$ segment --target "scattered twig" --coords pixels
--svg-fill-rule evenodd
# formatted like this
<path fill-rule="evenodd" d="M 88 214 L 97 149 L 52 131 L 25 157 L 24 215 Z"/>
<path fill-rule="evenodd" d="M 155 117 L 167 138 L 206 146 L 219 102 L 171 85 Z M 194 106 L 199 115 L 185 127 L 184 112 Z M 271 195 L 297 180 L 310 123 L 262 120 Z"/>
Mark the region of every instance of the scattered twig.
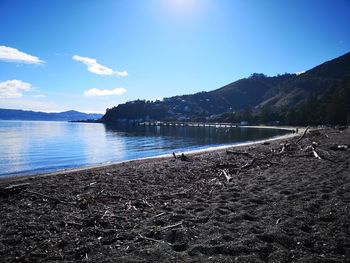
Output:
<path fill-rule="evenodd" d="M 222 173 L 224 175 L 228 183 L 229 182 L 232 180 L 232 176 L 230 175 L 228 170 L 227 169 L 223 169 L 219 175 L 219 177 Z"/>
<path fill-rule="evenodd" d="M 130 209 L 137 211 L 138 209 L 133 205 L 132 205 L 131 201 L 129 201 L 124 205 L 126 206 L 126 210 L 132 210 Z"/>
<path fill-rule="evenodd" d="M 275 162 L 268 160 L 270 159 L 265 158 L 265 159 L 269 164 L 274 165 L 280 165 L 280 163 Z"/>
<path fill-rule="evenodd" d="M 153 207 L 146 199 L 142 199 L 142 204 L 144 204 L 149 207 Z"/>
<path fill-rule="evenodd" d="M 278 153 L 280 154 L 284 152 L 286 148 L 285 144 L 283 144 L 283 146 L 280 152 Z"/>
<path fill-rule="evenodd" d="M 71 204 L 75 205 L 76 203 L 64 201 L 65 200 L 61 200 L 55 197 L 50 196 L 36 192 L 28 190 L 24 190 L 22 191 L 30 194 L 39 196 L 43 198 L 49 199 L 55 201 L 59 203 L 66 204 Z"/>
<path fill-rule="evenodd" d="M 161 213 L 156 215 L 151 218 L 154 219 L 162 216 L 168 213 L 169 212 L 163 212 Z"/>
<path fill-rule="evenodd" d="M 242 152 L 230 150 L 226 150 L 227 155 L 228 154 L 241 155 L 242 155 L 252 158 L 254 157 L 249 153 L 247 152 Z"/>
<path fill-rule="evenodd" d="M 318 154 L 313 146 L 311 148 L 313 153 L 315 157 L 316 158 L 321 160 L 321 158 Z"/>
<path fill-rule="evenodd" d="M 244 165 L 239 169 L 243 169 L 248 168 L 250 167 L 254 165 L 254 164 L 257 160 L 255 157 L 251 162 Z"/>
<path fill-rule="evenodd" d="M 15 260 L 14 259 L 14 263 L 18 263 L 25 259 L 28 256 L 40 248 L 46 246 L 49 242 L 49 240 L 46 240 L 40 243 L 36 246 L 29 250 L 25 252 L 25 254 L 19 258 Z"/>
<path fill-rule="evenodd" d="M 179 226 L 183 224 L 182 220 L 181 222 L 177 223 L 173 225 L 166 226 L 161 228 L 161 230 L 164 230 L 174 228 Z"/>
<path fill-rule="evenodd" d="M 6 190 L 11 190 L 19 188 L 23 188 L 28 186 L 31 184 L 29 183 L 22 183 L 18 184 L 10 185 L 6 187 L 3 188 Z"/>

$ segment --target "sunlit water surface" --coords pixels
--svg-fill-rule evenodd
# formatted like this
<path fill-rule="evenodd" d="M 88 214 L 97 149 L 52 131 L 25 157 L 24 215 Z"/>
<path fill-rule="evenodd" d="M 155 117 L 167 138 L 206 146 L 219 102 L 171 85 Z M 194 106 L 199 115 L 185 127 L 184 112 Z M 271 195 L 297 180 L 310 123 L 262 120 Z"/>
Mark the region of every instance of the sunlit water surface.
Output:
<path fill-rule="evenodd" d="M 108 126 L 96 123 L 41 122 L 21 121 L 0 121 L 0 177 L 51 172 L 63 169 L 83 167 L 106 163 L 112 163 L 146 157 L 150 157 L 174 152 L 178 153 L 210 147 L 259 140 L 281 135 L 288 133 L 288 131 L 273 129 L 200 127 L 187 127 L 123 126 Z"/>

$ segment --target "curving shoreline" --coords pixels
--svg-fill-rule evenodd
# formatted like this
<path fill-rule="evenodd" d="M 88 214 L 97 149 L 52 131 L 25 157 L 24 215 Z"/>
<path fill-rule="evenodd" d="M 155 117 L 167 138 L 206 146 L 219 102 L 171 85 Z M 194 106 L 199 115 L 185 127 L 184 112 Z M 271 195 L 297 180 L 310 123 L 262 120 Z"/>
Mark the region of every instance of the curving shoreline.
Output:
<path fill-rule="evenodd" d="M 0 177 L 0 184 L 6 182 L 14 181 L 18 181 L 29 178 L 34 177 L 41 177 L 52 176 L 74 172 L 80 172 L 103 167 L 107 167 L 111 166 L 134 161 L 153 159 L 164 158 L 168 158 L 174 156 L 170 153 L 155 156 L 145 157 L 134 159 L 117 162 L 112 162 L 97 164 L 95 165 L 64 169 L 56 171 L 43 173 L 37 173 L 22 175 L 18 175 L 4 176 Z M 305 131 L 306 127 L 298 127 L 299 131 L 299 134 L 292 133 L 261 140 L 255 141 L 251 141 L 240 143 L 209 147 L 203 149 L 187 151 L 183 152 L 186 154 L 195 154 L 216 151 L 226 149 L 233 147 L 238 147 L 252 145 L 267 142 L 286 139 L 291 138 L 297 136 L 301 134 Z M 264 125 L 260 126 L 240 126 L 243 128 L 257 128 L 278 129 L 291 131 L 295 131 L 296 127 L 272 126 L 267 126 Z"/>
<path fill-rule="evenodd" d="M 3 182 L 0 187 L 0 259 L 4 262 L 22 261 L 36 262 L 199 262 L 345 262 L 350 256 L 350 225 L 348 221 L 350 213 L 350 150 L 339 150 L 333 145 L 348 145 L 350 140 L 350 129 L 344 131 L 325 129 L 308 133 L 302 140 L 292 138 L 189 155 L 187 161 L 171 158 L 139 160 L 103 167 L 51 176 L 26 178 L 18 182 Z M 4 188 L 19 183 L 23 185 L 8 191 Z M 315 158 L 311 146 L 322 159 Z"/>

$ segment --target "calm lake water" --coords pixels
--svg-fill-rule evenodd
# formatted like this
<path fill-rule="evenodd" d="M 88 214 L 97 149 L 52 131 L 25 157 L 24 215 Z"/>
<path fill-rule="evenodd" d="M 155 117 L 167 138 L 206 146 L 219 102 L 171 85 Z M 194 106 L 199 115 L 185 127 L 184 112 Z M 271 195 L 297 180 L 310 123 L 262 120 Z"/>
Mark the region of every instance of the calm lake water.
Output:
<path fill-rule="evenodd" d="M 173 153 L 173 150 L 177 153 L 204 148 L 264 139 L 289 133 L 287 131 L 271 129 L 235 128 L 162 127 L 124 126 L 109 127 L 102 124 L 84 123 L 17 121 L 0 121 L 0 177 L 50 172 L 63 169 L 90 166 L 98 164 L 116 162 Z"/>

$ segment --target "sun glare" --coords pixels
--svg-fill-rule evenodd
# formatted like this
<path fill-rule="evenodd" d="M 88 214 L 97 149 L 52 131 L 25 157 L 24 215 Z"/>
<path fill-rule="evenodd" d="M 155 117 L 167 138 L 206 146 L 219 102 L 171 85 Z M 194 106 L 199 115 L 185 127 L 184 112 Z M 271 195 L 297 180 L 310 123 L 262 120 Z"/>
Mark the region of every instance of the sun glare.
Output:
<path fill-rule="evenodd" d="M 180 19 L 188 19 L 197 17 L 201 14 L 204 9 L 206 2 L 205 0 L 163 0 L 162 2 L 164 7 L 168 14 L 169 14 L 176 18 Z"/>

